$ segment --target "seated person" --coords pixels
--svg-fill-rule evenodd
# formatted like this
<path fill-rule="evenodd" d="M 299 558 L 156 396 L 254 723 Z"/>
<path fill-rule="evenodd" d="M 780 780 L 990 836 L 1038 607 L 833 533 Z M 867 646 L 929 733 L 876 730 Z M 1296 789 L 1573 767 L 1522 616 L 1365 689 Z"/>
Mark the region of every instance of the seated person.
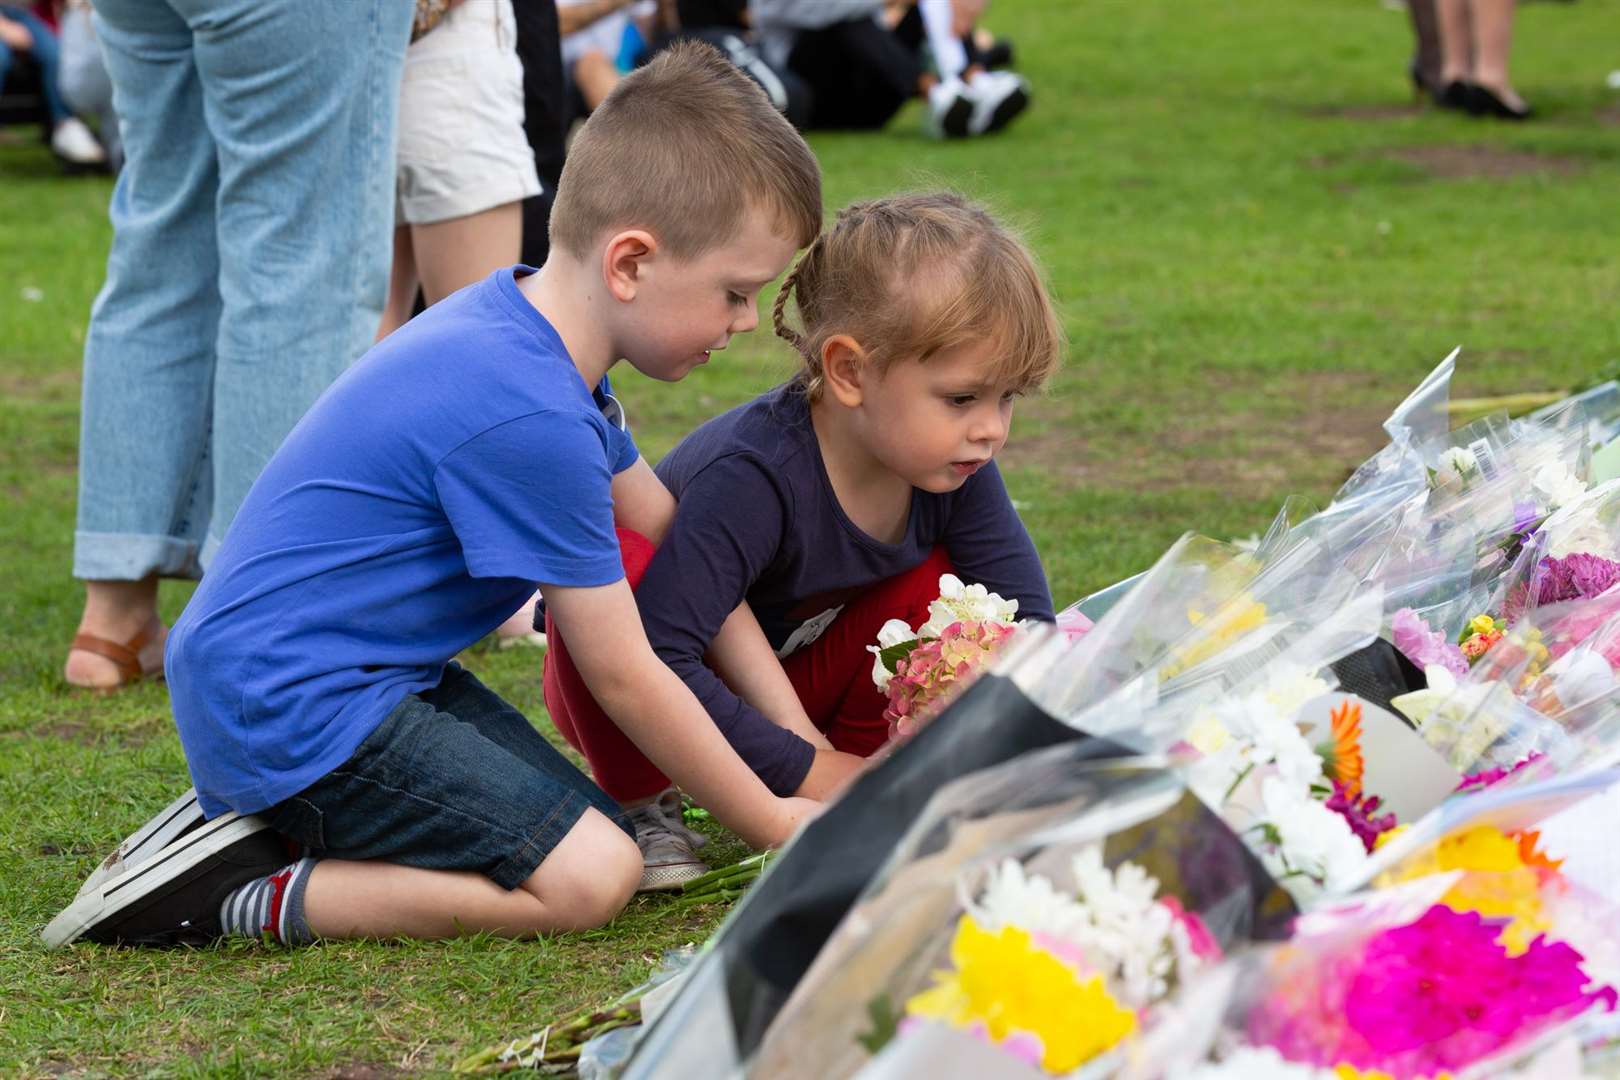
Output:
<path fill-rule="evenodd" d="M 750 0 L 750 21 L 758 32 L 765 60 L 792 71 L 807 83 L 812 97 L 811 128 L 879 129 L 909 100 L 918 96 L 927 102 L 926 124 L 929 132 L 942 137 L 977 136 L 1001 130 L 1028 106 L 1028 86 L 1011 72 L 990 72 L 971 62 L 961 41 L 981 5 L 974 0 L 960 0 L 967 18 L 959 16 L 953 0 L 922 0 L 894 26 L 883 0 L 832 0 L 811 4 L 790 0 Z M 926 69 L 920 50 L 926 36 L 937 70 Z"/>
<path fill-rule="evenodd" d="M 1043 383 L 1059 362 L 1062 334 L 1032 256 L 981 208 L 952 194 L 894 196 L 848 207 L 805 254 L 778 294 L 775 327 L 802 358 L 797 379 L 700 426 L 662 461 L 657 472 L 678 500 L 674 521 L 661 544 L 621 530 L 626 567 L 653 648 L 689 686 L 737 752 L 776 794 L 828 798 L 886 741 L 885 700 L 873 684 L 870 645 L 890 617 L 920 625 L 947 571 L 1018 601 L 1020 616 L 1051 621 L 1054 612 L 1041 564 L 992 460 L 1007 439 L 1014 399 Z M 648 863 L 642 888 L 674 888 L 705 871 L 679 819 L 679 800 L 662 771 L 603 713 L 574 668 L 568 639 L 547 620 L 546 704 L 559 731 L 584 754 L 598 783 L 623 805 L 656 807 L 637 821 Z M 717 637 L 739 618 L 757 619 L 770 646 L 740 662 Z M 791 296 L 803 314 L 803 331 L 789 330 L 784 311 Z"/>
<path fill-rule="evenodd" d="M 654 0 L 557 0 L 558 15 L 564 71 L 570 76 L 587 115 L 595 109 L 634 63 L 653 31 L 658 8 Z"/>
<path fill-rule="evenodd" d="M 25 54 L 33 60 L 39 71 L 52 151 L 64 162 L 73 166 L 88 167 L 106 164 L 106 154 L 94 135 L 70 110 L 61 92 L 61 58 L 57 39 L 49 27 L 31 11 L 16 5 L 0 4 L 0 86 L 4 85 L 17 54 Z"/>

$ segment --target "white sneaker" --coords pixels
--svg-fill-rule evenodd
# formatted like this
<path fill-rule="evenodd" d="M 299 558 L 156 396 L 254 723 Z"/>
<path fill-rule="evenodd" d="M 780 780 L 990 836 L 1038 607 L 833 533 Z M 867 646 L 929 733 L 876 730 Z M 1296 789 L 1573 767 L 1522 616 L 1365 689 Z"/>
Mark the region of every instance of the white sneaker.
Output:
<path fill-rule="evenodd" d="M 147 860 L 170 844 L 203 825 L 205 820 L 194 788 L 190 788 L 127 838 L 97 866 L 78 891 L 80 896 L 92 893 L 108 881 Z"/>
<path fill-rule="evenodd" d="M 974 110 L 974 101 L 966 84 L 957 79 L 938 81 L 928 92 L 928 112 L 926 127 L 931 135 L 941 138 L 959 138 L 969 134 L 968 125 Z"/>
<path fill-rule="evenodd" d="M 70 117 L 56 125 L 51 138 L 51 147 L 54 153 L 69 163 L 75 165 L 100 165 L 106 163 L 106 154 L 100 143 L 86 126 L 76 118 Z"/>
<path fill-rule="evenodd" d="M 644 871 L 637 892 L 679 890 L 683 884 L 706 874 L 710 869 L 695 853 L 707 842 L 707 838 L 683 825 L 681 795 L 671 787 L 662 793 L 652 802 L 626 812 L 635 828 L 637 843 L 643 855 Z"/>
<path fill-rule="evenodd" d="M 967 93 L 972 101 L 972 112 L 966 126 L 968 135 L 979 135 L 992 133 L 1003 128 L 1021 113 L 1029 105 L 1029 87 L 1023 78 L 1009 71 L 978 72 L 967 85 Z"/>

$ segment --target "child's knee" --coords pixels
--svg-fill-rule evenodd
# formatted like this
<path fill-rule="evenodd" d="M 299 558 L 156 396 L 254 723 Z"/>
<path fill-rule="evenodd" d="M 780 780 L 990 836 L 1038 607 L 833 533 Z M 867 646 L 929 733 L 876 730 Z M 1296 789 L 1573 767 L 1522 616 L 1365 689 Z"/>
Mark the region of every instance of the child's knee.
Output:
<path fill-rule="evenodd" d="M 524 885 L 544 903 L 558 929 L 580 930 L 600 926 L 612 920 L 630 900 L 640 882 L 643 858 L 635 842 L 607 817 L 594 809 L 587 811 Z"/>

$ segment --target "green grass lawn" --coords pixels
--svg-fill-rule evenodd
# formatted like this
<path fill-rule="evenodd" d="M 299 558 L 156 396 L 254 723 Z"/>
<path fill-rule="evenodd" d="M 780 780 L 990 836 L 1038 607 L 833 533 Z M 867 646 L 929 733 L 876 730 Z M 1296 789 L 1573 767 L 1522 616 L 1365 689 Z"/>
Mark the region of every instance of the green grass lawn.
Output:
<path fill-rule="evenodd" d="M 1323 500 L 1380 441 L 1380 419 L 1452 345 L 1465 345 L 1458 389 L 1466 394 L 1575 387 L 1611 370 L 1620 356 L 1620 253 L 1613 238 L 1620 169 L 1620 95 L 1604 88 L 1620 18 L 1618 0 L 1525 4 L 1517 27 L 1516 80 L 1543 115 L 1530 125 L 1495 124 L 1411 107 L 1403 73 L 1410 46 L 1405 17 L 1371 0 L 1095 0 L 1000 0 L 990 25 L 1013 38 L 1037 96 L 1031 113 L 1004 136 L 983 144 L 928 142 L 910 111 L 882 135 L 817 135 L 829 206 L 905 187 L 949 183 L 988 200 L 1025 229 L 1048 269 L 1073 342 L 1067 367 L 1046 398 L 1023 405 L 1003 460 L 1061 603 L 1146 567 L 1183 530 L 1227 537 L 1261 529 L 1286 493 Z M 36 935 L 107 848 L 185 785 L 184 765 L 160 685 L 105 699 L 67 692 L 57 674 L 82 601 L 71 573 L 80 347 L 108 242 L 106 180 L 62 178 L 29 133 L 0 135 L 0 579 L 9 583 L 0 602 L 0 1075 L 373 1075 L 444 1068 L 479 1047 L 636 984 L 664 949 L 704 939 L 717 916 L 645 898 L 602 931 L 544 942 L 350 943 L 287 951 L 248 947 L 169 953 L 81 948 L 48 954 Z M 677 387 L 624 377 L 621 389 L 642 447 L 655 460 L 688 428 L 789 374 L 787 350 L 759 334 Z M 534 652 L 473 651 L 469 664 L 545 727 Z M 177 583 L 163 593 L 171 619 L 189 592 Z M 721 842 L 720 860 L 741 856 L 740 844 Z"/>

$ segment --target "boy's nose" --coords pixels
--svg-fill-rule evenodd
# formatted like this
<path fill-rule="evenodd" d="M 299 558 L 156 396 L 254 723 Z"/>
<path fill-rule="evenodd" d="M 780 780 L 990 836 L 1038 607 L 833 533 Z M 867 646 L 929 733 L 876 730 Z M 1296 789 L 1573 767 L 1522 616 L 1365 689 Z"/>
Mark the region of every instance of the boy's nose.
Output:
<path fill-rule="evenodd" d="M 732 325 L 730 333 L 745 333 L 753 331 L 758 325 L 758 315 L 757 302 L 751 302 Z"/>

